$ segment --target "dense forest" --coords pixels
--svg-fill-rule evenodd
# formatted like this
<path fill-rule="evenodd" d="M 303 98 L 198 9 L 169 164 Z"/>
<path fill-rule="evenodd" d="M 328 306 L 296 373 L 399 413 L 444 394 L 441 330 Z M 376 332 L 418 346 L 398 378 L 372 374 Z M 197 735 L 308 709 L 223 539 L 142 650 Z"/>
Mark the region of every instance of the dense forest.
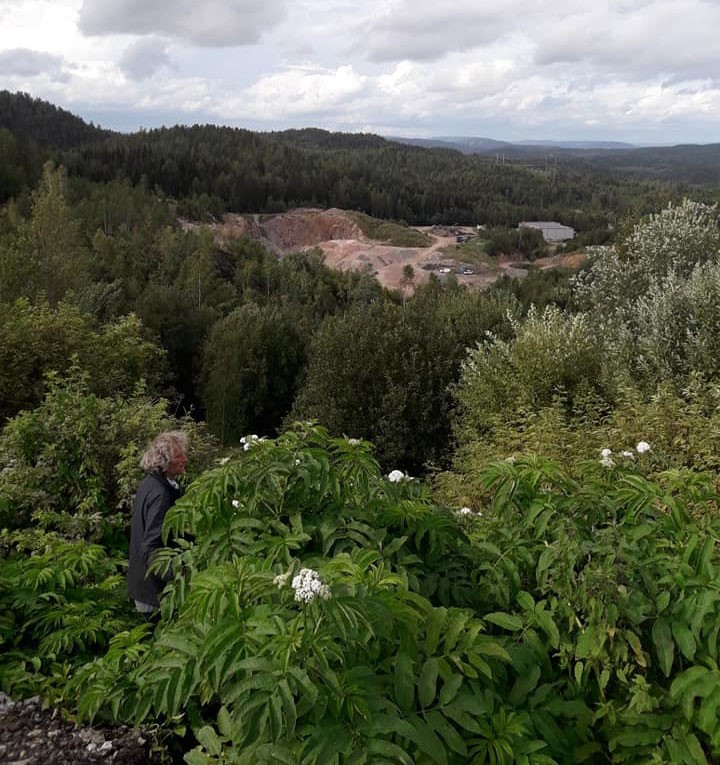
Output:
<path fill-rule="evenodd" d="M 207 125 L 142 131 L 129 135 L 112 134 L 84 123 L 66 112 L 27 96 L 3 93 L 3 103 L 12 107 L 0 112 L 0 124 L 20 141 L 44 148 L 50 158 L 66 166 L 69 176 L 102 183 L 120 179 L 158 190 L 178 201 L 180 212 L 199 219 L 229 210 L 236 212 L 277 212 L 300 206 L 336 207 L 361 211 L 379 218 L 402 220 L 413 225 L 440 223 L 515 225 L 522 220 L 559 220 L 583 232 L 608 229 L 629 214 L 645 214 L 688 196 L 712 202 L 715 190 L 621 178 L 588 166 L 567 163 L 540 170 L 446 149 L 425 149 L 391 142 L 377 136 L 330 133 L 315 129 L 262 133 Z M 39 170 L 29 157 L 18 156 L 16 174 Z M 0 187 L 0 201 L 17 194 L 17 183 Z"/>
<path fill-rule="evenodd" d="M 720 227 L 717 207 L 682 195 L 683 187 L 582 173 L 547 175 L 451 152 L 396 146 L 379 138 L 308 131 L 263 135 L 215 127 L 175 128 L 123 136 L 82 131 L 64 112 L 15 95 L 13 117 L 0 130 L 4 166 L 0 245 L 0 689 L 16 699 L 37 694 L 78 721 L 152 725 L 167 753 L 191 765 L 377 765 L 713 764 L 720 756 L 720 596 Z M 483 211 L 495 225 L 536 210 L 612 230 L 613 243 L 590 248 L 587 265 L 577 273 L 535 271 L 482 292 L 432 278 L 409 298 L 383 289 L 369 272 L 333 272 L 315 250 L 278 257 L 248 238 L 219 247 L 207 230 L 178 227 L 177 212 L 333 204 L 341 191 L 372 213 L 372 189 L 393 208 L 387 216 L 427 222 Z M 129 519 L 143 450 L 153 434 L 182 428 L 192 444 L 184 494 L 164 518 L 167 543 L 151 564 L 168 578 L 156 627 L 142 621 L 128 600 L 126 586 Z"/>

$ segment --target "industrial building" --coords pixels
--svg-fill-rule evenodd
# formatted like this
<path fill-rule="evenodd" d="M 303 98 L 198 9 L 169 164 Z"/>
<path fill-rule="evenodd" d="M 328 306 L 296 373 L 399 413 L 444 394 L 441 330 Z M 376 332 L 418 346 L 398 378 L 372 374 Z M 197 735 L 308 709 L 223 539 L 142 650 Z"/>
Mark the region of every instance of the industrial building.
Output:
<path fill-rule="evenodd" d="M 559 242 L 574 238 L 575 234 L 574 228 L 563 225 L 557 222 L 531 221 L 524 221 L 519 223 L 519 228 L 528 228 L 540 230 L 545 241 L 550 242 Z"/>

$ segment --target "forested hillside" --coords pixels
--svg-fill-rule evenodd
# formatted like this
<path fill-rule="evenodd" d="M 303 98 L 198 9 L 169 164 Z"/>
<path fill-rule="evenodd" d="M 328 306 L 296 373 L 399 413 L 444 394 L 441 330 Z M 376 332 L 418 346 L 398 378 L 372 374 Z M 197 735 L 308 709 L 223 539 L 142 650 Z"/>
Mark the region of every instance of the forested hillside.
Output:
<path fill-rule="evenodd" d="M 377 136 L 328 133 L 314 129 L 264 133 L 206 125 L 143 131 L 129 135 L 110 135 L 53 106 L 24 96 L 5 93 L 6 123 L 17 141 L 54 149 L 52 157 L 67 168 L 70 176 L 97 182 L 128 179 L 134 184 L 143 183 L 179 201 L 179 212 L 198 218 L 228 212 L 276 212 L 299 206 L 339 207 L 414 224 L 445 223 L 515 225 L 521 220 L 556 219 L 583 232 L 606 230 L 628 214 L 644 214 L 689 194 L 708 201 L 714 198 L 714 190 L 694 191 L 664 183 L 616 179 L 609 173 L 576 164 L 529 168 L 445 149 L 424 149 L 390 142 Z M 0 200 L 17 195 L 17 184 L 0 188 Z M 12 162 L 29 172 L 28 163 L 19 157 Z"/>
<path fill-rule="evenodd" d="M 711 765 L 720 759 L 720 360 L 720 217 L 716 206 L 676 197 L 681 189 L 660 183 L 622 183 L 583 174 L 556 177 L 487 163 L 452 152 L 394 146 L 374 137 L 336 136 L 315 131 L 267 136 L 206 126 L 115 136 L 55 153 L 35 178 L 33 163 L 46 158 L 36 141 L 4 131 L 17 191 L 0 209 L 0 687 L 15 699 L 37 695 L 75 720 L 109 724 L 151 724 L 158 755 L 195 765 L 565 765 L 601 763 Z M 179 227 L 176 211 L 235 204 L 216 189 L 262 205 L 320 201 L 340 191 L 372 204 L 372 195 L 431 217 L 495 204 L 493 215 L 532 210 L 536 195 L 554 194 L 590 224 L 615 222 L 610 246 L 589 248 L 587 266 L 574 274 L 532 270 L 523 282 L 507 280 L 482 293 L 433 277 L 410 297 L 382 289 L 369 271 L 332 272 L 316 250 L 277 257 L 249 238 L 218 245 L 206 229 Z M 155 433 L 183 429 L 191 444 L 184 494 L 168 512 L 152 571 L 167 577 L 156 626 L 135 612 L 126 590 L 129 522 L 141 454 Z"/>
<path fill-rule="evenodd" d="M 65 149 L 88 143 L 104 140 L 110 136 L 112 132 L 88 123 L 76 116 L 41 99 L 35 98 L 25 93 L 11 93 L 2 89 L 0 93 L 0 128 L 4 128 L 25 140 L 30 140 L 45 148 Z"/>

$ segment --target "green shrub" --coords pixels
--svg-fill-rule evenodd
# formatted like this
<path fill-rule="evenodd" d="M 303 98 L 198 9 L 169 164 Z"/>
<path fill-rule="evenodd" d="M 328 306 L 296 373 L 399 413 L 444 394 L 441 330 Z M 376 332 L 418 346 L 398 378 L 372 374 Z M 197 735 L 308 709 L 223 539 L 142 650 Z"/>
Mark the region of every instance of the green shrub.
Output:
<path fill-rule="evenodd" d="M 572 410 L 575 401 L 590 396 L 611 400 L 613 379 L 608 373 L 602 331 L 585 315 L 567 315 L 551 304 L 541 312 L 531 307 L 525 319 L 513 319 L 514 339 L 508 340 L 493 337 L 469 352 L 455 391 L 460 406 L 457 429 L 461 442 L 465 444 L 486 437 L 496 425 L 506 420 L 515 423 L 518 415 L 538 410 L 548 405 L 560 395 Z"/>
<path fill-rule="evenodd" d="M 65 539 L 55 532 L 44 533 L 35 530 L 0 533 L 0 689 L 16 698 L 40 693 L 54 703 L 64 698 L 66 684 L 74 668 L 107 649 L 113 635 L 131 626 L 136 619 L 129 609 L 124 572 L 126 565 L 125 555 L 85 541 Z"/>
<path fill-rule="evenodd" d="M 139 461 L 144 446 L 160 431 L 181 426 L 189 432 L 191 444 L 194 451 L 189 470 L 198 472 L 209 464 L 216 454 L 214 445 L 203 429 L 188 418 L 180 420 L 167 414 L 167 401 L 149 399 L 141 386 L 130 396 L 100 397 L 91 392 L 88 376 L 75 365 L 64 379 L 51 372 L 46 379 L 47 392 L 39 407 L 21 413 L 7 423 L 0 434 L 0 526 L 19 528 L 35 523 L 44 528 L 56 529 L 70 537 L 100 539 L 105 535 L 116 534 L 129 524 L 132 497 L 141 476 Z"/>
<path fill-rule="evenodd" d="M 163 619 L 150 650 L 135 659 L 132 671 L 124 670 L 121 647 L 82 669 L 77 679 L 83 714 L 111 708 L 120 718 L 188 720 L 200 745 L 185 757 L 189 763 L 353 762 L 454 763 L 473 761 L 549 763 L 526 712 L 512 709 L 497 690 L 507 682 L 509 654 L 503 644 L 509 626 L 499 616 L 484 623 L 468 609 L 477 590 L 465 537 L 452 514 L 433 505 L 422 486 L 405 477 L 394 484 L 381 476 L 365 442 L 328 438 L 323 430 L 302 428 L 272 442 L 252 440 L 242 462 L 230 462 L 200 478 L 166 516 L 166 531 L 195 539 L 157 564 L 174 566 L 175 583 L 162 600 Z M 127 634 L 117 639 L 137 653 L 136 642 Z"/>

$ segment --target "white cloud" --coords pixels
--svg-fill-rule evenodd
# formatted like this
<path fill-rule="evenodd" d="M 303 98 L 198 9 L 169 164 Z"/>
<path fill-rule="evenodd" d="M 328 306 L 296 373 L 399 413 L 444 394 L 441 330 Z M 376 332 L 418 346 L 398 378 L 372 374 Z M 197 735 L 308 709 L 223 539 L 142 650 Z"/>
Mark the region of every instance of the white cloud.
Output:
<path fill-rule="evenodd" d="M 63 58 L 57 55 L 24 48 L 16 48 L 0 51 L 0 70 L 9 76 L 27 77 L 31 78 L 42 75 L 46 75 L 52 79 L 65 79 L 66 76 L 63 71 Z"/>
<path fill-rule="evenodd" d="M 714 75 L 720 62 L 720 50 L 716 43 L 716 31 L 720 26 L 720 5 L 699 0 L 660 0 L 641 7 L 635 7 L 609 14 L 597 6 L 591 11 L 567 17 L 546 26 L 546 33 L 537 40 L 535 63 L 540 66 L 556 64 L 579 64 L 598 74 L 609 73 L 632 80 L 637 80 L 664 74 L 677 78 Z"/>
<path fill-rule="evenodd" d="M 308 125 L 347 130 L 367 129 L 400 135 L 488 135 L 496 138 L 609 137 L 636 140 L 714 140 L 720 121 L 720 48 L 714 40 L 720 24 L 720 0 L 561 0 L 507 0 L 502 4 L 481 0 L 456 0 L 450 7 L 433 0 L 283 0 L 211 0 L 198 4 L 185 0 L 46 0 L 0 0 L 0 88 L 25 90 L 76 111 L 79 104 L 106 114 L 142 112 L 180 121 L 216 119 L 255 128 L 278 129 Z M 123 117 L 125 129 L 133 118 Z"/>
<path fill-rule="evenodd" d="M 79 29 L 89 35 L 131 34 L 140 35 L 154 34 L 173 37 L 201 46 L 234 46 L 252 44 L 259 41 L 264 31 L 278 23 L 285 11 L 285 0 L 204 0 L 198 3 L 193 0 L 176 0 L 172 3 L 167 0 L 114 0 L 110 4 L 104 0 L 83 0 L 79 18 Z"/>
<path fill-rule="evenodd" d="M 137 39 L 125 50 L 119 61 L 119 66 L 128 77 L 138 80 L 146 79 L 150 77 L 163 67 L 170 64 L 166 44 L 154 37 Z"/>
<path fill-rule="evenodd" d="M 296 67 L 262 77 L 244 92 L 241 98 L 228 103 L 229 112 L 238 116 L 245 114 L 256 119 L 270 119 L 294 115 L 315 115 L 346 106 L 350 100 L 361 96 L 366 86 L 367 78 L 357 73 L 351 65 L 344 65 L 331 70 L 312 67 Z"/>
<path fill-rule="evenodd" d="M 434 0 L 395 0 L 368 25 L 366 36 L 368 57 L 374 61 L 396 61 L 400 59 L 437 60 L 452 52 L 468 50 L 495 43 L 511 33 L 517 28 L 523 28 L 523 21 L 546 12 L 547 5 L 539 0 L 507 0 L 502 4 L 480 0 L 457 0 L 450 7 Z M 555 12 L 568 0 L 556 0 Z"/>

